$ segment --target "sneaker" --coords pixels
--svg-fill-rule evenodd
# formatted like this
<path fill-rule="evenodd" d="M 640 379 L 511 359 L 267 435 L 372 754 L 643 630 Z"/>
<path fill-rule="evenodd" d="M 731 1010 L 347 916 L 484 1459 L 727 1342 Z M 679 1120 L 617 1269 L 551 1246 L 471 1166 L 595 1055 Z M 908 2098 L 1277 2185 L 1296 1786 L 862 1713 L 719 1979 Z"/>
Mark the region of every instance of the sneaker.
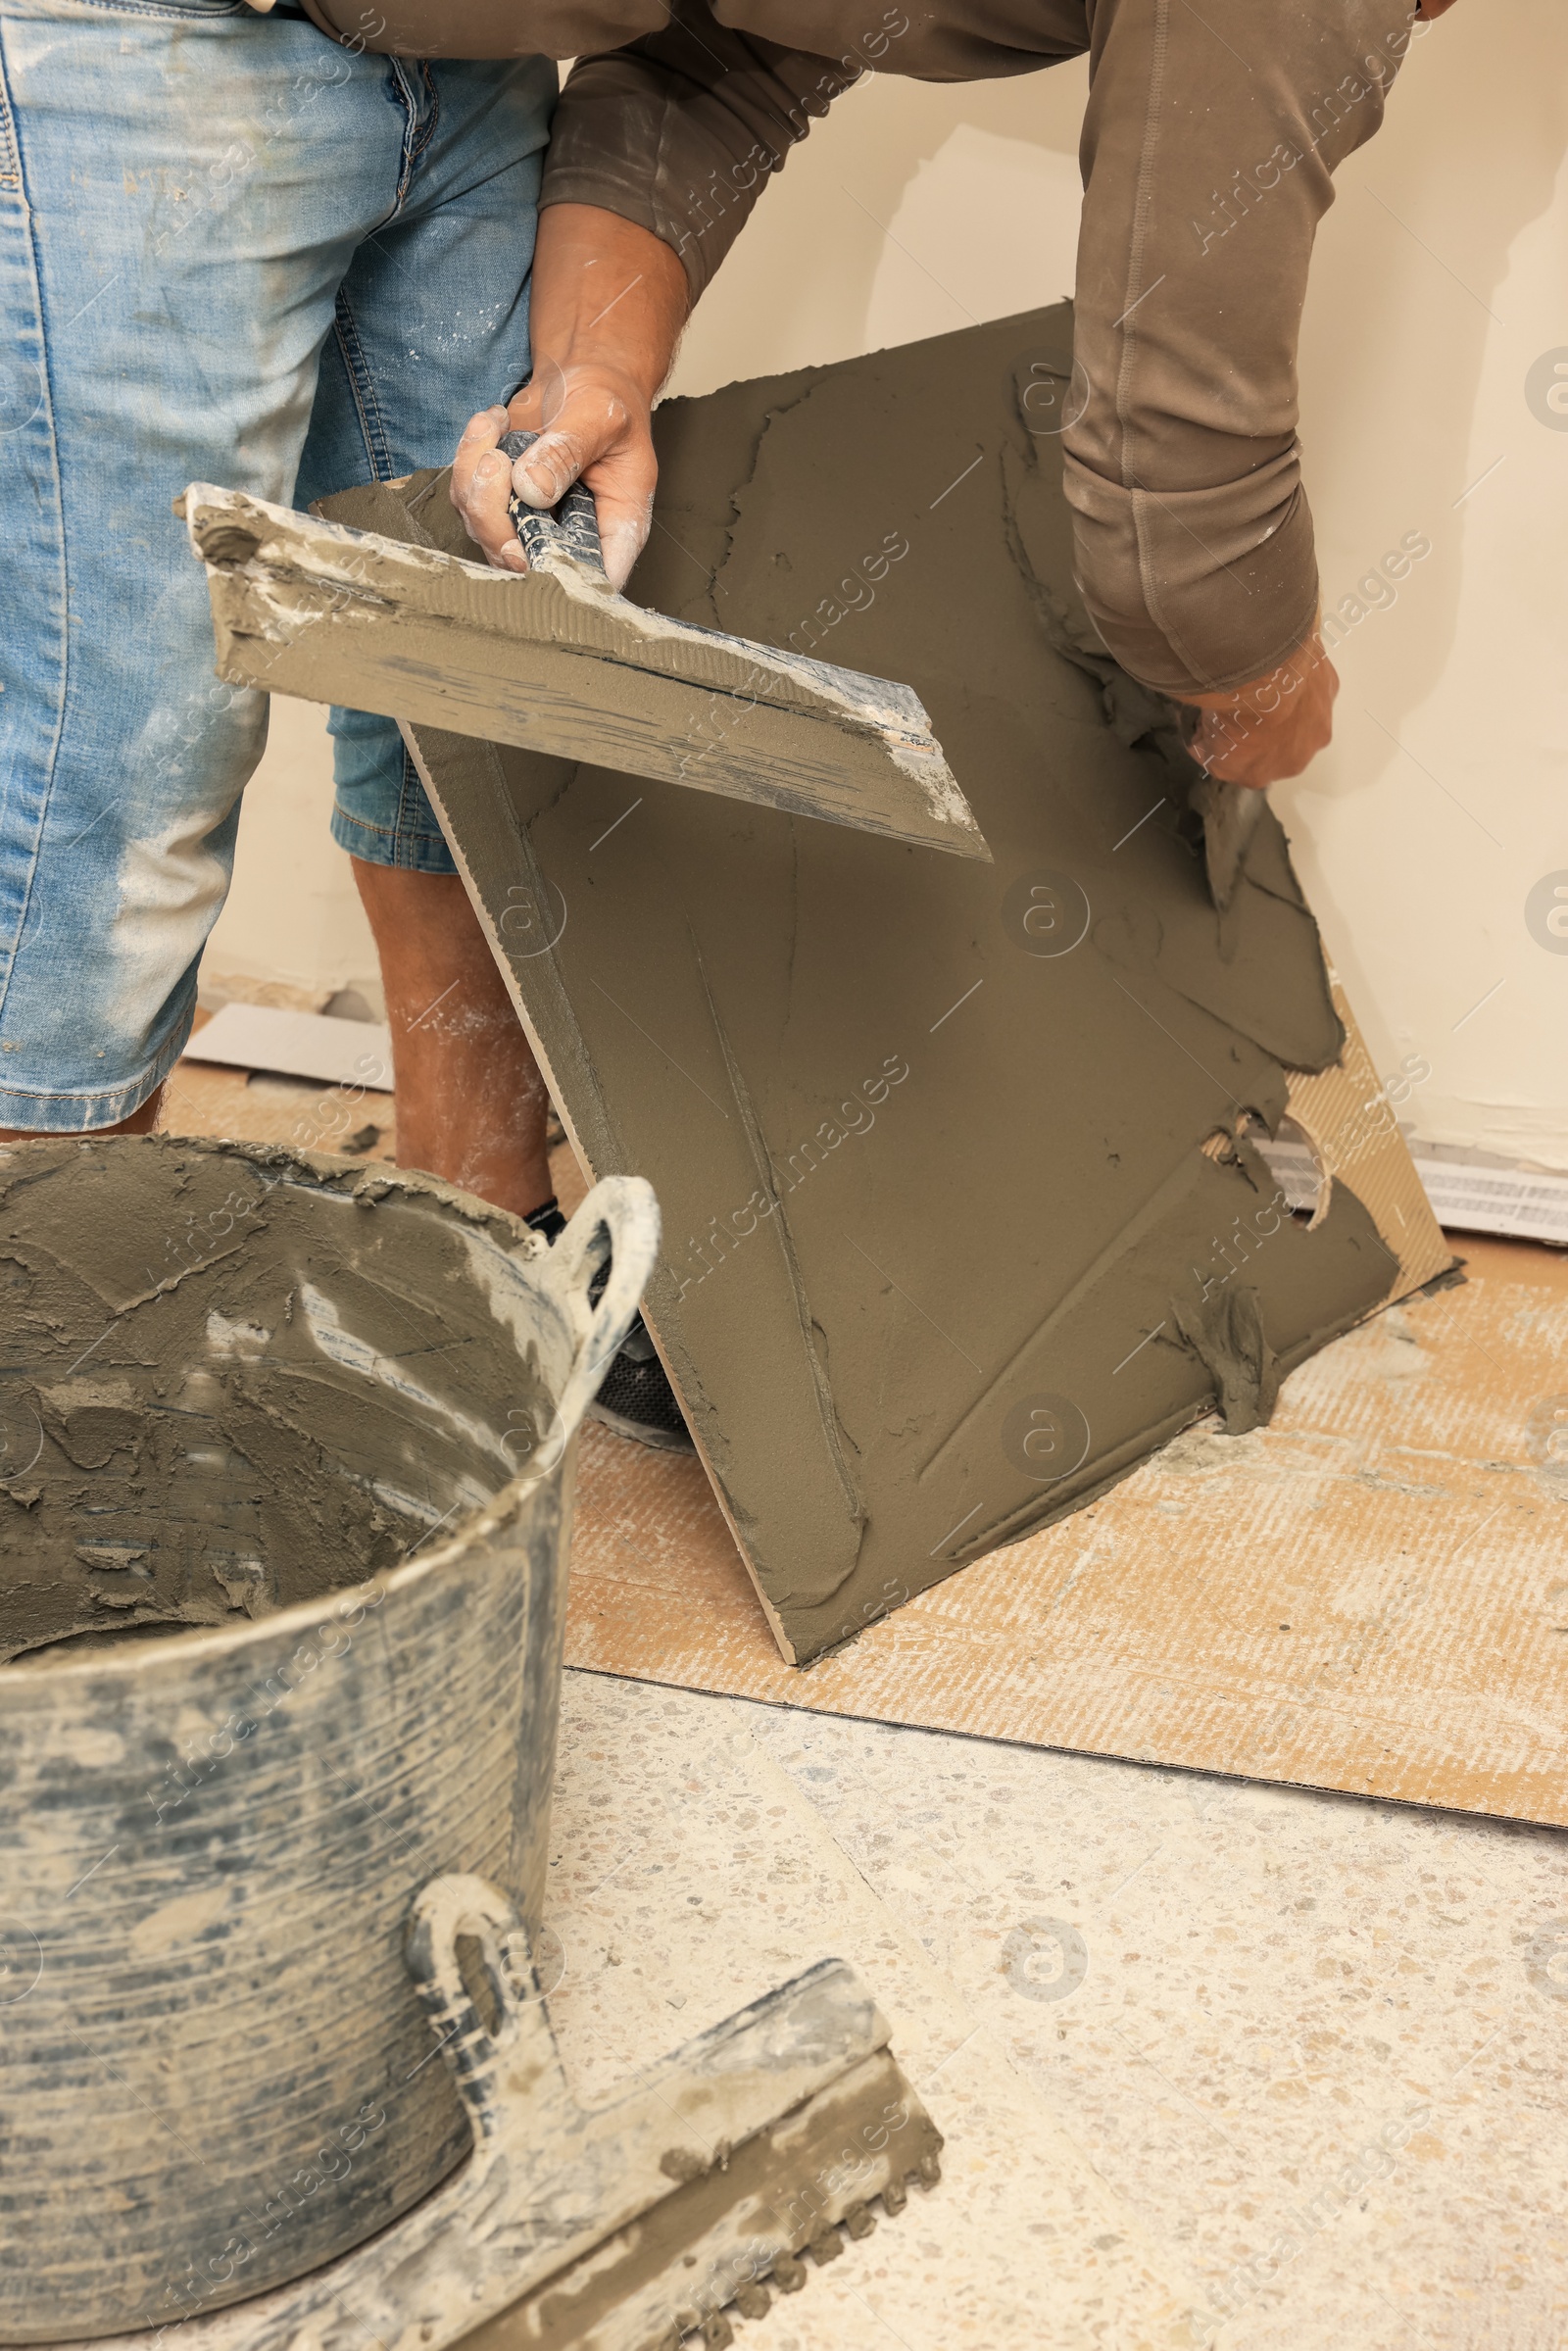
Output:
<path fill-rule="evenodd" d="M 693 1442 L 666 1374 L 640 1312 L 612 1361 L 587 1414 L 621 1436 L 660 1449 L 694 1450 Z"/>
<path fill-rule="evenodd" d="M 640 1311 L 608 1368 L 587 1413 L 619 1436 L 661 1449 L 694 1451 L 694 1445 L 673 1391 Z M 522 1220 L 541 1234 L 553 1245 L 566 1225 L 555 1197 Z M 596 1303 L 609 1280 L 609 1262 L 594 1276 L 589 1295 Z"/>

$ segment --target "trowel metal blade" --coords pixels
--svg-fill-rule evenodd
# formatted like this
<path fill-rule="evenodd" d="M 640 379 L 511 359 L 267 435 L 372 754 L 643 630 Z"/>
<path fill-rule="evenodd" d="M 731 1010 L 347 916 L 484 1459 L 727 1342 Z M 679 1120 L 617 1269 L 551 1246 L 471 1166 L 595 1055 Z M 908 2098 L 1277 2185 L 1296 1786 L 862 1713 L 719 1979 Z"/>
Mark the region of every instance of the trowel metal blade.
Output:
<path fill-rule="evenodd" d="M 1201 817 L 1204 831 L 1205 865 L 1210 894 L 1218 910 L 1225 913 L 1230 907 L 1245 862 L 1247 851 L 1266 804 L 1265 791 L 1232 783 L 1205 774 L 1191 789 L 1190 804 Z"/>
<path fill-rule="evenodd" d="M 207 566 L 220 677 L 710 792 L 990 861 L 990 851 L 912 689 L 652 613 L 615 593 L 592 567 L 562 558 L 520 576 L 317 518 L 229 490 L 193 484 L 182 501 L 193 549 Z M 339 514 L 374 497 L 368 491 L 329 502 Z"/>
<path fill-rule="evenodd" d="M 672 2351 L 736 2341 L 731 2312 L 750 2322 L 765 2316 L 774 2297 L 799 2291 L 815 2269 L 845 2252 L 845 2237 L 863 2238 L 940 2181 L 943 2139 L 890 2051 L 882 2050 L 736 2146 L 722 2144 L 714 2164 L 672 2186 L 618 2230 L 462 2338 L 461 2351 Z"/>

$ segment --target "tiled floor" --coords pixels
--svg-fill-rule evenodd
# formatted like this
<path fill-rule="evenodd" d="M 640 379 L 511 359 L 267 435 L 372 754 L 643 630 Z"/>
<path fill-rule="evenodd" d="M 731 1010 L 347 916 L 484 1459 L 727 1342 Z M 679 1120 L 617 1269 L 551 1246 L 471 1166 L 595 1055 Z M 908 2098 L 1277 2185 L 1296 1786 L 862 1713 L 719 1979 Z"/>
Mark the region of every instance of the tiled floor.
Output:
<path fill-rule="evenodd" d="M 945 2181 L 754 2330 L 760 2351 L 948 2351 L 948 2346 L 1172 2347 L 1211 2342 L 1224 2351 L 1557 2351 L 1568 2338 L 1568 2122 L 1563 2096 L 1568 2000 L 1568 1906 L 1561 1835 L 830 1718 L 573 1673 L 567 1680 L 551 1912 L 567 1963 L 553 2004 L 579 2092 L 586 2097 L 830 1952 L 860 1967 L 894 2026 L 894 2048 L 948 2138 Z"/>

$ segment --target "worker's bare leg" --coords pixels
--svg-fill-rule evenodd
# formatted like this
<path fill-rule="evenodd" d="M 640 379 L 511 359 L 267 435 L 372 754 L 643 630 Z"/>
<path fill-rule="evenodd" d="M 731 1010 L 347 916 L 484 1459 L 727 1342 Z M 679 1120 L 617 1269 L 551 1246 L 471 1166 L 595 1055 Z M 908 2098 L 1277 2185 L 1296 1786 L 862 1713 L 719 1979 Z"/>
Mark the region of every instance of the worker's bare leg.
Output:
<path fill-rule="evenodd" d="M 515 1214 L 527 1214 L 552 1197 L 546 1148 L 548 1093 L 463 882 L 458 877 L 376 864 L 353 857 L 355 877 L 379 952 L 393 1049 L 399 1164 L 427 1170 Z"/>

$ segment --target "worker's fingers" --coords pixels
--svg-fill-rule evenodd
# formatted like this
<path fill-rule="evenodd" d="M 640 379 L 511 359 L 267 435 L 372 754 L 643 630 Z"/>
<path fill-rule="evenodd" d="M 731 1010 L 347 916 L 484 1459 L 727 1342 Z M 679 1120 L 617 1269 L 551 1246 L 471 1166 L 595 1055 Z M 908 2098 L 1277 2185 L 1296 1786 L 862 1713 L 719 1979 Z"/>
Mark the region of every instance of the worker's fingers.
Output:
<path fill-rule="evenodd" d="M 1189 750 L 1194 759 L 1218 779 L 1259 790 L 1301 773 L 1332 739 L 1332 712 L 1340 682 L 1320 639 L 1315 638 L 1271 675 L 1230 694 L 1203 697 Z"/>
<path fill-rule="evenodd" d="M 512 404 L 511 422 L 515 429 L 538 429 L 540 437 L 514 465 L 513 480 L 519 500 L 543 508 L 555 505 L 579 478 L 593 494 L 606 568 L 612 587 L 622 587 L 650 532 L 657 468 L 646 405 L 628 385 L 608 369 L 579 366 L 556 370 L 537 422 L 533 411 L 542 405 L 532 385 Z"/>
<path fill-rule="evenodd" d="M 508 410 L 499 406 L 477 413 L 465 429 L 454 457 L 450 494 L 469 535 L 494 566 L 525 571 L 526 562 L 509 509 L 513 486 L 511 463 L 497 445 L 509 426 Z"/>
<path fill-rule="evenodd" d="M 1241 733 L 1237 720 L 1214 713 L 1204 713 L 1188 749 L 1198 764 L 1219 779 L 1261 790 L 1280 778 L 1264 768 L 1273 769 L 1272 745 L 1260 745 L 1251 731 Z"/>
<path fill-rule="evenodd" d="M 623 588 L 646 543 L 652 528 L 654 494 L 652 486 L 640 495 L 621 496 L 607 488 L 594 487 L 606 570 L 612 586 L 618 591 Z"/>
<path fill-rule="evenodd" d="M 593 495 L 604 563 L 611 585 L 618 591 L 623 587 L 645 544 L 651 528 L 657 463 L 646 421 L 629 423 L 618 446 L 581 467 L 580 478 Z"/>
<path fill-rule="evenodd" d="M 514 462 L 513 481 L 520 501 L 539 509 L 553 508 L 599 453 L 592 440 L 568 426 L 545 430 L 522 457 Z"/>
<path fill-rule="evenodd" d="M 565 368 L 545 361 L 508 409 L 492 408 L 472 416 L 460 441 L 452 468 L 451 495 L 469 535 L 493 565 L 520 572 L 528 567 L 510 509 L 511 497 L 543 510 L 556 506 L 575 480 L 582 480 L 594 497 L 605 565 L 612 587 L 622 588 L 650 532 L 657 468 L 646 405 L 610 371 L 583 366 Z M 507 430 L 532 430 L 540 437 L 514 465 L 497 446 Z"/>

